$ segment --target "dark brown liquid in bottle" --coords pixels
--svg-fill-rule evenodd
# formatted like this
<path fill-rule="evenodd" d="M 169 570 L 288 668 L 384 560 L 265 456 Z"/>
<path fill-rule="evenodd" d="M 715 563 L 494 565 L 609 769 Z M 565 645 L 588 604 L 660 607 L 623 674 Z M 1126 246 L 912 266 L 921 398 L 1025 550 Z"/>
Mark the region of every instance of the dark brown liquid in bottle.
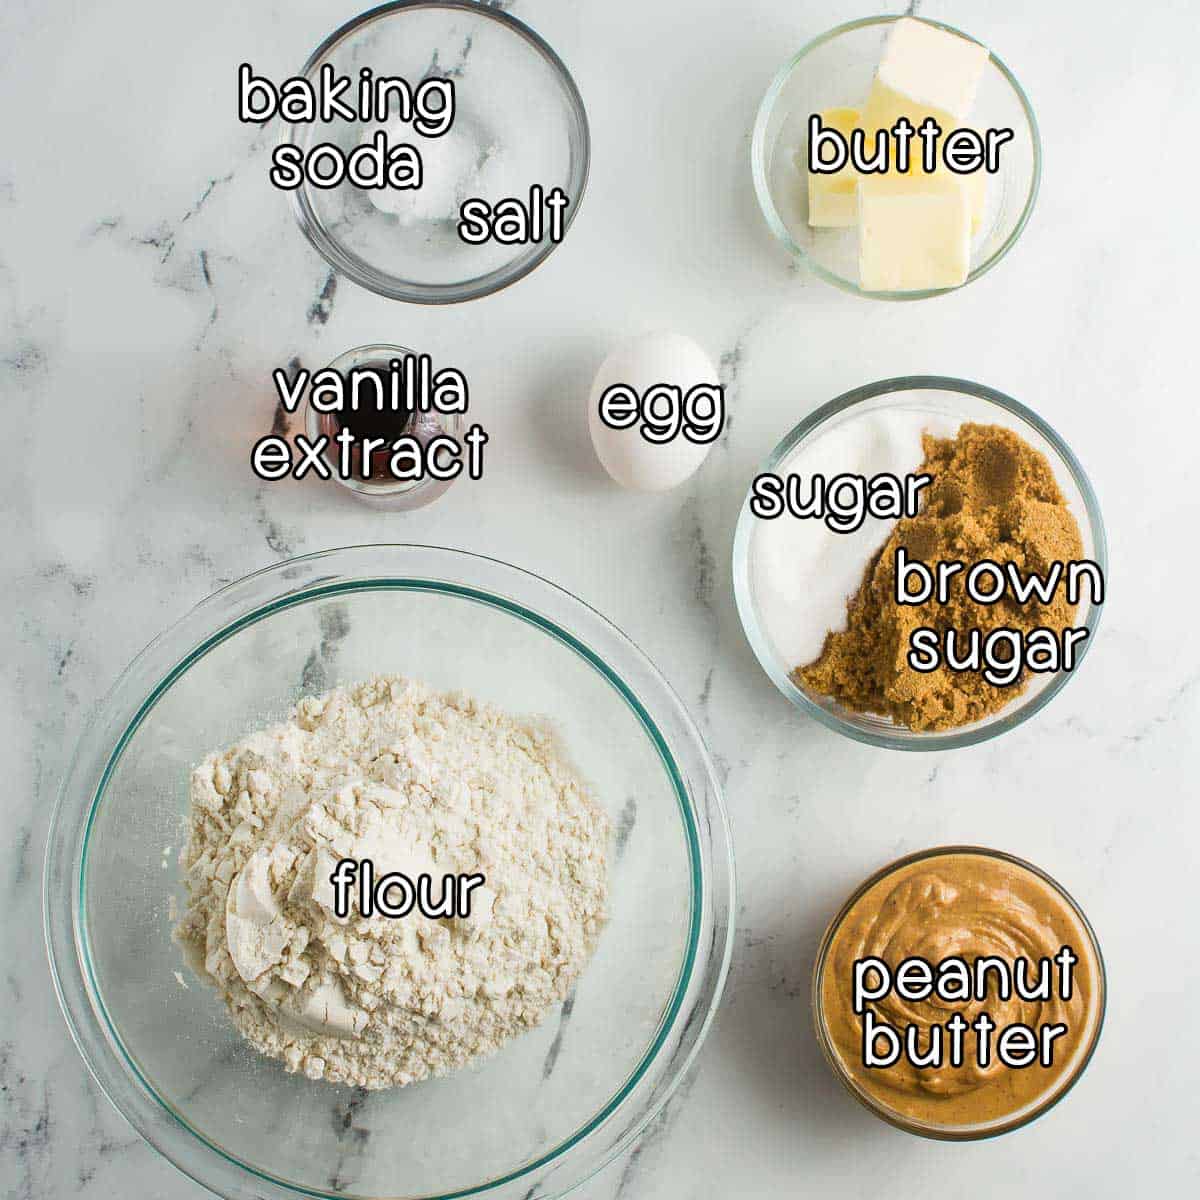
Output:
<path fill-rule="evenodd" d="M 368 438 L 385 439 L 389 444 L 409 430 L 413 415 L 402 396 L 398 397 L 398 408 L 392 408 L 392 376 L 385 368 L 367 366 L 357 369 L 359 380 L 357 385 L 347 388 L 348 395 L 342 411 L 334 415 L 339 427 L 348 430 L 357 442 Z M 351 398 L 356 392 L 358 397 L 357 408 L 351 406 Z M 379 381 L 378 393 L 371 376 Z"/>
<path fill-rule="evenodd" d="M 354 440 L 350 450 L 352 469 L 358 477 L 378 482 L 390 481 L 387 465 L 393 444 L 401 436 L 420 432 L 418 416 L 407 405 L 403 392 L 404 376 L 398 375 L 396 408 L 392 407 L 392 374 L 387 363 L 373 364 L 367 363 L 345 374 L 345 393 L 342 411 L 322 414 L 322 432 L 334 439 L 342 429 L 348 431 Z M 384 446 L 373 446 L 369 456 L 364 456 L 361 444 L 367 438 L 384 441 Z M 373 376 L 380 382 L 378 388 L 369 376 Z M 355 385 L 352 380 L 355 373 L 360 381 Z M 357 407 L 352 402 L 356 393 L 358 400 Z"/>

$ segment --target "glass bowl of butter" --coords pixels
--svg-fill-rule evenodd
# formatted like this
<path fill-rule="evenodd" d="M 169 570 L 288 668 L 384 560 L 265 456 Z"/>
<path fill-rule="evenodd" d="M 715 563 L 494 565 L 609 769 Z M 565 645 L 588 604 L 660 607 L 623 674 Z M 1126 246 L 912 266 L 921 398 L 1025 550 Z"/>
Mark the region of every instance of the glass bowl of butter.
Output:
<path fill-rule="evenodd" d="M 772 232 L 795 258 L 805 261 L 818 276 L 844 290 L 875 299 L 912 300 L 943 294 L 978 278 L 1000 261 L 1020 237 L 1034 207 L 1041 176 L 1041 146 L 1033 108 L 1013 73 L 995 54 L 963 33 L 941 23 L 909 17 L 873 17 L 839 26 L 806 45 L 777 73 L 760 106 L 752 135 L 752 174 L 758 202 Z"/>

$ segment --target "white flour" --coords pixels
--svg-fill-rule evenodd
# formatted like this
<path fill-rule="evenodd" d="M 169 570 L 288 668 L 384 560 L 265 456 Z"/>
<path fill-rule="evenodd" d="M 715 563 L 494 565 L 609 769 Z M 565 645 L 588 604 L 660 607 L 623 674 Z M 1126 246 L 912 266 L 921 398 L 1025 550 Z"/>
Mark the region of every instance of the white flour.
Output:
<path fill-rule="evenodd" d="M 181 857 L 189 899 L 174 933 L 194 971 L 217 987 L 237 1028 L 257 1049 L 311 1078 L 375 1089 L 402 1085 L 457 1069 L 538 1023 L 562 1000 L 586 964 L 606 919 L 608 822 L 548 730 L 457 695 L 440 695 L 411 680 L 383 677 L 300 702 L 289 722 L 252 734 L 233 747 L 209 756 L 192 772 L 190 836 Z M 334 916 L 330 874 L 340 858 L 367 858 L 382 872 L 483 873 L 487 882 L 472 894 L 470 918 L 362 917 L 355 901 L 347 921 Z"/>

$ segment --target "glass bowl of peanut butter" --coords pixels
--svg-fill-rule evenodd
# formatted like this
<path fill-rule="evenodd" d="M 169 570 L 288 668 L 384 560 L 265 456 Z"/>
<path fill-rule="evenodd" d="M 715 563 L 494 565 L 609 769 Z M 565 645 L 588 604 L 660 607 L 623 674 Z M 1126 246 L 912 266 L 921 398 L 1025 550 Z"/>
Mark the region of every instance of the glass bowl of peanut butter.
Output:
<path fill-rule="evenodd" d="M 971 846 L 949 846 L 913 853 L 881 869 L 857 887 L 824 933 L 813 972 L 813 1009 L 818 1041 L 838 1080 L 876 1116 L 907 1132 L 942 1140 L 977 1140 L 1016 1130 L 1046 1112 L 1073 1088 L 1091 1059 L 1103 1024 L 1106 990 L 1104 965 L 1096 937 L 1081 908 L 1059 884 L 1033 864 L 1003 852 Z"/>

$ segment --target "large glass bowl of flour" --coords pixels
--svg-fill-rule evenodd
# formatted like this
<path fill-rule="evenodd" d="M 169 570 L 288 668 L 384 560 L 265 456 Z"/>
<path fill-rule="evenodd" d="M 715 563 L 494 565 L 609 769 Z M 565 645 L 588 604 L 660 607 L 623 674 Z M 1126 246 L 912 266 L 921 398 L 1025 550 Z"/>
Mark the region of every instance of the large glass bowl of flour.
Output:
<path fill-rule="evenodd" d="M 500 562 L 440 548 L 371 545 L 330 551 L 276 565 L 218 591 L 151 644 L 126 670 L 87 728 L 62 787 L 50 834 L 45 877 L 46 935 L 60 1001 L 79 1049 L 100 1086 L 139 1133 L 189 1176 L 224 1197 L 560 1196 L 628 1146 L 667 1099 L 704 1039 L 725 979 L 732 935 L 733 864 L 719 785 L 701 736 L 671 688 L 623 634 L 580 600 L 537 577 Z M 176 859 L 185 833 L 189 770 L 208 753 L 283 719 L 300 698 L 385 673 L 403 673 L 441 691 L 462 690 L 507 712 L 550 719 L 610 822 L 608 923 L 571 996 L 537 1027 L 453 1075 L 371 1093 L 310 1080 L 257 1053 L 236 1033 L 216 992 L 189 974 L 171 937 L 173 898 L 185 899 Z"/>

